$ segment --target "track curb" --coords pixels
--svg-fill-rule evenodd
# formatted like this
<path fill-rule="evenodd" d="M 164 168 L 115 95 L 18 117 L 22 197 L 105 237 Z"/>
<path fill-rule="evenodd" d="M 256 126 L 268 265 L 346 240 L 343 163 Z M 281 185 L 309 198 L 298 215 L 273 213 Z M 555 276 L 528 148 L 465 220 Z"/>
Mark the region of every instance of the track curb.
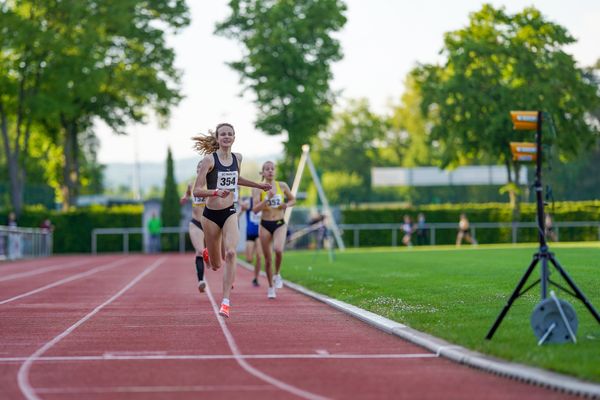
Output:
<path fill-rule="evenodd" d="M 315 292 L 295 283 L 284 280 L 284 285 L 298 292 L 328 305 L 385 332 L 399 337 L 422 347 L 440 356 L 461 364 L 489 372 L 501 376 L 567 393 L 594 399 L 600 399 L 600 384 L 594 384 L 569 376 L 517 363 L 510 362 L 464 348 L 433 336 L 416 330 L 405 325 L 352 305 Z M 245 261 L 238 259 L 238 263 L 247 269 L 253 271 L 254 267 Z"/>

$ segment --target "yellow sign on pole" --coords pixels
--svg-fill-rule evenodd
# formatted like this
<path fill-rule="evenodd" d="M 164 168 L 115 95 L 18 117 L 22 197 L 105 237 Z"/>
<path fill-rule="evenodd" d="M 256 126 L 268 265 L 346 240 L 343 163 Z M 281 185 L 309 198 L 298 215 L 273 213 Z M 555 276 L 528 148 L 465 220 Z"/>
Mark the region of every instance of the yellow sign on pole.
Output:
<path fill-rule="evenodd" d="M 524 162 L 537 161 L 537 148 L 535 143 L 527 142 L 510 142 L 511 152 L 513 156 L 514 161 Z"/>
<path fill-rule="evenodd" d="M 515 130 L 537 130 L 538 126 L 538 111 L 510 111 L 513 124 Z"/>

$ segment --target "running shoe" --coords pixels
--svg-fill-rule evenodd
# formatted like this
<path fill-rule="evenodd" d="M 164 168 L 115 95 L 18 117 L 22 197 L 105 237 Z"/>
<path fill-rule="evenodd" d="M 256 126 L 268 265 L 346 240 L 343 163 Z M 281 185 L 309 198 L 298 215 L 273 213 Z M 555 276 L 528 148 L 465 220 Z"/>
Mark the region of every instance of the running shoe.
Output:
<path fill-rule="evenodd" d="M 204 248 L 202 254 L 204 262 L 208 264 L 210 261 L 208 252 L 207 248 Z"/>
<path fill-rule="evenodd" d="M 230 306 L 223 303 L 222 303 L 220 307 L 219 313 L 221 316 L 229 318 L 230 310 Z"/>
<path fill-rule="evenodd" d="M 200 293 L 205 293 L 206 283 L 203 279 L 202 281 L 199 281 L 198 288 L 198 289 Z"/>
<path fill-rule="evenodd" d="M 269 287 L 268 289 L 268 293 L 267 297 L 270 299 L 275 299 L 276 297 L 276 292 L 275 287 Z"/>
<path fill-rule="evenodd" d="M 257 279 L 255 277 L 252 281 L 252 285 L 255 287 L 258 287 L 259 285 L 259 283 Z"/>
<path fill-rule="evenodd" d="M 276 274 L 274 277 L 274 284 L 275 288 L 280 289 L 283 287 L 283 282 L 282 278 L 280 274 Z"/>

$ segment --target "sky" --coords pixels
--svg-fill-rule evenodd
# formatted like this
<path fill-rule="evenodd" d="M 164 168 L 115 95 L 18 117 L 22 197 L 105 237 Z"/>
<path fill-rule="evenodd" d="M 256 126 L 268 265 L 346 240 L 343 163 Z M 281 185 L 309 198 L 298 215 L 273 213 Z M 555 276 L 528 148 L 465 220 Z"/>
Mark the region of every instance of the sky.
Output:
<path fill-rule="evenodd" d="M 351 98 L 367 98 L 376 113 L 387 114 L 392 103 L 397 103 L 402 94 L 405 76 L 418 63 L 432 63 L 441 61 L 439 53 L 443 46 L 443 33 L 464 27 L 468 22 L 469 13 L 479 10 L 484 2 L 504 7 L 512 14 L 532 5 L 540 9 L 546 18 L 565 27 L 578 42 L 565 49 L 576 58 L 580 66 L 589 66 L 600 58 L 600 0 L 529 0 L 480 1 L 476 0 L 347 0 L 347 22 L 343 30 L 335 35 L 341 42 L 344 58 L 333 65 L 332 89 L 341 92 L 340 104 Z M 282 136 L 267 136 L 254 127 L 256 110 L 249 96 L 242 97 L 238 74 L 225 64 L 230 61 L 238 60 L 242 53 L 241 45 L 236 41 L 213 35 L 215 24 L 229 16 L 228 0 L 188 0 L 191 16 L 191 25 L 176 35 L 169 37 L 169 42 L 176 52 L 176 65 L 183 73 L 181 88 L 185 98 L 173 110 L 168 126 L 161 129 L 152 119 L 145 125 L 138 124 L 127 127 L 128 136 L 117 136 L 102 124 L 98 125 L 97 133 L 100 143 L 98 158 L 101 163 L 130 162 L 164 162 L 168 146 L 176 160 L 198 157 L 192 149 L 191 136 L 213 129 L 218 123 L 228 121 L 236 127 L 236 142 L 232 149 L 250 160 L 278 156 L 283 152 Z"/>

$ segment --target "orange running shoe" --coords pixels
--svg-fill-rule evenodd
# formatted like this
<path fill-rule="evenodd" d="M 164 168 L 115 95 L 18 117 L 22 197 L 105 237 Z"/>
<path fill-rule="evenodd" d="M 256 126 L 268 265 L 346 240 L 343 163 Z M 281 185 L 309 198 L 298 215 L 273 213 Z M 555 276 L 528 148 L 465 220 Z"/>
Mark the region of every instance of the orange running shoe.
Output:
<path fill-rule="evenodd" d="M 221 316 L 229 318 L 230 308 L 230 306 L 223 303 L 222 303 L 220 308 L 219 313 Z"/>
<path fill-rule="evenodd" d="M 208 252 L 207 248 L 204 248 L 202 254 L 204 262 L 208 264 L 210 261 Z"/>

